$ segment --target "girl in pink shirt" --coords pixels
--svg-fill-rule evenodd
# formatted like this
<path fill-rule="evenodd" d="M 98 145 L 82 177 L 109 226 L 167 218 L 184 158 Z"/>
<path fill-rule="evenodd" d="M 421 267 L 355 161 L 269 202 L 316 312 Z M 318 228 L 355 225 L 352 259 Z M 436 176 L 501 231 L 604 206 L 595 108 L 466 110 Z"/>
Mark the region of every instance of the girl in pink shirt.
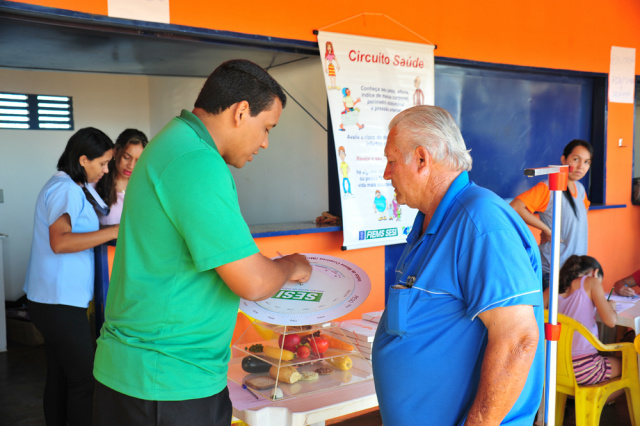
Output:
<path fill-rule="evenodd" d="M 146 135 L 142 132 L 136 129 L 125 129 L 116 140 L 113 159 L 109 164 L 109 173 L 102 178 L 96 185 L 96 190 L 101 197 L 110 208 L 109 214 L 105 215 L 98 213 L 99 220 L 101 225 L 110 225 L 119 224 L 123 206 L 125 193 L 129 179 L 138 160 L 144 148 L 148 142 Z"/>
<path fill-rule="evenodd" d="M 602 285 L 603 275 L 602 267 L 594 257 L 572 255 L 566 261 L 560 271 L 560 282 L 558 302 L 558 312 L 577 320 L 585 326 L 598 338 L 598 331 L 595 316 L 596 311 L 607 326 L 612 327 L 616 326 L 617 316 L 615 309 L 615 302 L 608 302 Z M 599 383 L 621 375 L 621 359 L 609 356 L 603 356 L 582 336 L 576 332 L 573 339 L 572 356 L 574 371 L 577 383 L 583 385 Z"/>

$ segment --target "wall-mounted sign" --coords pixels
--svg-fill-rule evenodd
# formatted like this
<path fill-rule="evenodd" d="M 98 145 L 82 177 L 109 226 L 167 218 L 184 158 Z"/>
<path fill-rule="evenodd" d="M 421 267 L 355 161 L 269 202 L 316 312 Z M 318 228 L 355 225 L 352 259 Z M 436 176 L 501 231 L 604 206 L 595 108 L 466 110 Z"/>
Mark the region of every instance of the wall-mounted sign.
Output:
<path fill-rule="evenodd" d="M 626 103 L 634 104 L 635 74 L 635 48 L 628 48 L 612 46 L 611 51 L 611 58 L 609 78 L 609 102 Z"/>
<path fill-rule="evenodd" d="M 108 17 L 145 21 L 165 23 L 170 24 L 169 0 L 108 0 Z"/>

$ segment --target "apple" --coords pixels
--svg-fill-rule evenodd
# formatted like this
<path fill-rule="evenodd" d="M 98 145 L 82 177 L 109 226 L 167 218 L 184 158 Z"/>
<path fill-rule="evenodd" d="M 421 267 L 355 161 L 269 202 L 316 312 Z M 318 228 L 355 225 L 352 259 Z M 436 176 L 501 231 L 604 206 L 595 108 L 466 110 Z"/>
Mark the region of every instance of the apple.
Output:
<path fill-rule="evenodd" d="M 280 335 L 278 342 L 279 346 L 284 349 L 292 352 L 296 352 L 296 348 L 300 343 L 300 338 L 298 334 L 288 334 L 286 335 Z"/>

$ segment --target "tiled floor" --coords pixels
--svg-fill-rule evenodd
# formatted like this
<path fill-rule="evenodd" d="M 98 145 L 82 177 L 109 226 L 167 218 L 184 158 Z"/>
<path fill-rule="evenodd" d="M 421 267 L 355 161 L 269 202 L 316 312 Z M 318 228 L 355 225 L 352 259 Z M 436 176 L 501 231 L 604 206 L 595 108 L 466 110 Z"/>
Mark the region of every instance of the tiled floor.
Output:
<path fill-rule="evenodd" d="M 626 399 L 622 396 L 616 400 L 615 404 L 605 406 L 602 412 L 600 426 L 631 426 L 630 418 L 628 413 Z M 327 425 L 338 426 L 382 426 L 382 421 L 378 409 L 371 412 L 335 423 L 327 421 Z M 575 411 L 573 401 L 569 400 L 567 404 L 563 426 L 576 426 L 575 419 Z"/>
<path fill-rule="evenodd" d="M 43 346 L 32 347 L 9 342 L 7 352 L 0 353 L 0 426 L 45 426 L 42 405 L 42 397 L 46 372 L 46 360 Z"/>
<path fill-rule="evenodd" d="M 46 372 L 46 365 L 43 346 L 32 347 L 9 342 L 9 350 L 0 354 L 0 426 L 45 426 L 42 411 L 42 394 Z M 621 396 L 614 404 L 605 406 L 602 413 L 600 426 L 631 426 L 625 398 Z M 327 422 L 327 425 L 340 426 L 378 426 L 382 424 L 381 418 L 378 410 L 373 410 L 347 419 L 337 419 Z M 565 414 L 564 426 L 575 426 L 574 411 L 573 403 L 569 400 Z"/>

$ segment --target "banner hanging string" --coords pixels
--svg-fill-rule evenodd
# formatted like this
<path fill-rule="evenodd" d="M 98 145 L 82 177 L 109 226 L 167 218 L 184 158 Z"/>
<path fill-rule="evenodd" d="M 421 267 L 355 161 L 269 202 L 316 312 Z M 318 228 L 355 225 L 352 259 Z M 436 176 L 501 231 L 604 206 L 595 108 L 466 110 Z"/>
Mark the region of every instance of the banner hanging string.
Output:
<path fill-rule="evenodd" d="M 316 36 L 318 31 L 326 30 L 328 28 L 338 25 L 356 18 L 361 17 L 366 18 L 366 16 L 379 16 L 387 19 L 403 29 L 427 43 L 427 44 L 432 45 L 437 49 L 437 45 L 429 40 L 423 37 L 414 31 L 390 17 L 385 14 L 379 13 L 371 13 L 365 12 L 360 14 L 359 14 L 328 25 L 318 29 L 313 31 Z"/>

